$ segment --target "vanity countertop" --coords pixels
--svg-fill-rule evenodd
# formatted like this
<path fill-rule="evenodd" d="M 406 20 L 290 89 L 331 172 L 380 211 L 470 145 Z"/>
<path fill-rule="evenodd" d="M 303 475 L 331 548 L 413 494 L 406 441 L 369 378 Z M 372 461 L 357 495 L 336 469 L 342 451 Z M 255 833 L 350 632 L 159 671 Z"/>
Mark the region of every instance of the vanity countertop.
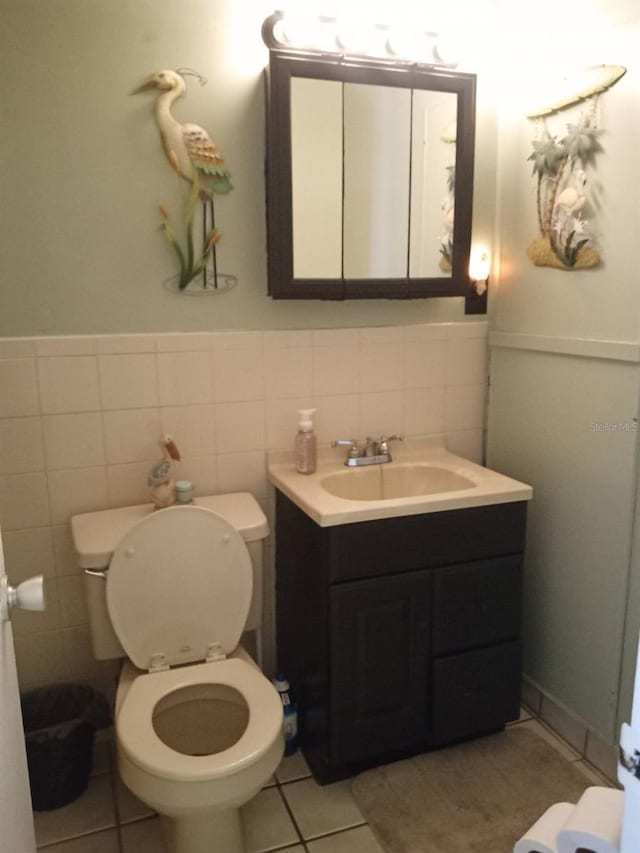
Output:
<path fill-rule="evenodd" d="M 309 476 L 295 471 L 293 452 L 273 452 L 268 455 L 268 474 L 270 482 L 291 500 L 321 527 L 327 527 L 364 521 L 468 508 L 496 504 L 531 500 L 533 493 L 531 486 L 503 475 L 449 452 L 446 448 L 444 435 L 413 438 L 392 445 L 393 461 L 379 465 L 366 466 L 348 469 L 345 465 L 345 448 L 319 448 L 317 471 Z M 355 483 L 356 478 L 370 482 L 396 479 L 404 473 L 400 469 L 421 467 L 423 475 L 432 470 L 435 478 L 448 474 L 463 478 L 467 484 L 462 488 L 396 497 L 357 499 L 339 497 L 327 490 L 323 483 L 334 483 L 339 474 Z"/>

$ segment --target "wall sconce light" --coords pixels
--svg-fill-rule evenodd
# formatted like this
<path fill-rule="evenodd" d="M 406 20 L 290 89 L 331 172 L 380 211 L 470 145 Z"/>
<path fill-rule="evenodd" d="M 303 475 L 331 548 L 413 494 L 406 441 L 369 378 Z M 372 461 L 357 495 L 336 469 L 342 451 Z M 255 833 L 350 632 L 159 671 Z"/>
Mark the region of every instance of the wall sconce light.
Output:
<path fill-rule="evenodd" d="M 469 267 L 469 277 L 473 284 L 473 288 L 478 296 L 482 296 L 487 290 L 490 270 L 490 257 L 489 252 L 485 249 L 472 250 Z"/>

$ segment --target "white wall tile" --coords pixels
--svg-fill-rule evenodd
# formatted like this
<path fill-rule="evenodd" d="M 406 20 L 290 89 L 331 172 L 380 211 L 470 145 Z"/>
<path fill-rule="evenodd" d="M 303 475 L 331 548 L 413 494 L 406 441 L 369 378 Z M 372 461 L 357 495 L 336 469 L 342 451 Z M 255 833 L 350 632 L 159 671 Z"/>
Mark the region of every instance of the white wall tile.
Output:
<path fill-rule="evenodd" d="M 298 411 L 303 408 L 313 408 L 309 397 L 280 400 L 276 399 L 267 401 L 266 413 L 267 431 L 267 449 L 272 450 L 293 450 L 294 443 L 299 418 Z"/>
<path fill-rule="evenodd" d="M 487 361 L 487 343 L 485 338 L 460 338 L 446 341 L 446 362 L 445 381 L 447 385 L 466 385 L 483 383 L 486 379 Z"/>
<path fill-rule="evenodd" d="M 53 682 L 61 680 L 66 674 L 62 650 L 62 636 L 58 630 L 18 636 L 14 637 L 14 642 L 18 672 L 21 687 Z"/>
<path fill-rule="evenodd" d="M 204 404 L 162 408 L 160 413 L 163 433 L 172 435 L 182 456 L 203 456 L 211 454 L 215 451 L 215 432 L 214 409 L 213 404 Z"/>
<path fill-rule="evenodd" d="M 212 354 L 213 385 L 213 395 L 216 402 L 223 402 L 257 400 L 264 399 L 265 392 L 263 349 L 248 349 L 221 350 Z"/>
<path fill-rule="evenodd" d="M 79 335 L 75 336 L 49 337 L 36 339 L 36 354 L 41 357 L 56 356 L 75 356 L 94 355 L 97 351 L 97 341 L 95 337 Z"/>
<path fill-rule="evenodd" d="M 60 608 L 60 626 L 69 627 L 88 623 L 88 618 L 84 592 L 84 583 L 82 575 L 72 575 L 58 579 L 58 593 Z"/>
<path fill-rule="evenodd" d="M 423 341 L 411 341 L 405 342 L 403 354 L 404 358 L 404 388 L 422 388 L 442 386 L 445 384 L 445 341 L 435 340 L 427 340 Z"/>
<path fill-rule="evenodd" d="M 43 574 L 47 579 L 56 575 L 52 531 L 50 527 L 28 529 L 2 532 L 6 568 L 8 576 L 12 584 L 17 584 L 36 574 Z"/>
<path fill-rule="evenodd" d="M 246 349 L 258 349 L 262 348 L 263 342 L 263 333 L 258 331 L 251 331 L 249 332 L 224 332 L 212 333 L 211 338 L 213 350 Z"/>
<path fill-rule="evenodd" d="M 210 356 L 208 352 L 179 352 L 175 353 L 158 353 L 158 372 L 160 401 L 162 405 L 177 405 L 212 402 L 212 390 Z"/>
<path fill-rule="evenodd" d="M 402 391 L 387 391 L 360 395 L 360 430 L 363 436 L 377 437 L 384 434 L 401 433 L 404 429 L 402 419 L 403 415 L 402 402 L 403 396 Z"/>
<path fill-rule="evenodd" d="M 162 434 L 161 418 L 159 409 L 148 408 L 104 412 L 104 421 L 107 463 L 112 464 L 131 462 L 161 460 L 164 455 L 159 445 Z"/>
<path fill-rule="evenodd" d="M 315 346 L 313 354 L 313 395 L 323 395 L 347 394 L 358 391 L 358 347 L 354 345 L 336 345 L 334 346 Z"/>
<path fill-rule="evenodd" d="M 215 494 L 219 492 L 216 456 L 211 456 L 188 457 L 184 458 L 177 464 L 174 479 L 189 480 L 193 483 L 194 494 L 198 496 Z"/>
<path fill-rule="evenodd" d="M 288 330 L 284 331 L 268 331 L 263 333 L 264 349 L 285 347 L 288 348 L 295 348 L 311 346 L 313 342 L 313 335 L 311 330 Z"/>
<path fill-rule="evenodd" d="M 394 390 L 400 389 L 403 384 L 403 349 L 401 344 L 362 344 L 359 349 L 358 358 L 358 387 L 361 393 Z"/>
<path fill-rule="evenodd" d="M 359 331 L 355 328 L 343 328 L 341 329 L 319 329 L 312 331 L 313 347 L 357 346 L 359 339 Z"/>
<path fill-rule="evenodd" d="M 400 326 L 382 326 L 378 327 L 358 328 L 358 338 L 360 345 L 400 343 L 403 339 L 403 328 Z"/>
<path fill-rule="evenodd" d="M 41 408 L 42 412 L 52 414 L 70 412 L 95 411 L 100 409 L 100 401 L 97 362 L 96 357 L 85 356 L 38 358 L 38 372 Z"/>
<path fill-rule="evenodd" d="M 67 677 L 77 678 L 89 673 L 100 671 L 100 662 L 96 661 L 93 655 L 88 625 L 80 625 L 61 629 L 61 635 L 64 665 Z"/>
<path fill-rule="evenodd" d="M 13 417 L 37 415 L 39 410 L 38 388 L 35 359 L 10 359 L 0 360 L 0 417 Z"/>
<path fill-rule="evenodd" d="M 210 333 L 168 333 L 156 336 L 156 344 L 158 352 L 183 352 L 188 351 L 205 352 L 210 350 L 212 345 Z"/>
<path fill-rule="evenodd" d="M 266 446 L 265 413 L 265 405 L 263 401 L 227 403 L 217 404 L 215 408 L 216 434 L 216 445 L 218 453 L 225 453 L 255 450 L 263 450 Z"/>
<path fill-rule="evenodd" d="M 404 342 L 425 341 L 440 340 L 444 341 L 447 336 L 445 324 L 417 324 L 404 327 Z"/>
<path fill-rule="evenodd" d="M 156 353 L 156 343 L 155 336 L 151 334 L 142 334 L 140 335 L 109 335 L 97 338 L 98 353 L 103 354 L 149 353 Z"/>
<path fill-rule="evenodd" d="M 218 486 L 220 493 L 227 493 L 247 491 L 252 493 L 258 498 L 265 497 L 267 492 L 266 464 L 264 451 L 255 452 L 220 454 L 217 459 L 218 475 Z"/>
<path fill-rule="evenodd" d="M 45 473 L 34 473 L 0 476 L 0 521 L 3 531 L 47 526 L 50 522 L 49 509 Z"/>
<path fill-rule="evenodd" d="M 107 470 L 107 475 L 109 498 L 109 507 L 119 507 L 136 505 L 150 502 L 150 492 L 147 482 L 152 463 L 143 462 L 114 465 L 108 465 Z"/>
<path fill-rule="evenodd" d="M 425 388 L 405 389 L 403 396 L 403 430 L 406 435 L 425 435 L 444 432 L 444 387 L 438 388 Z"/>
<path fill-rule="evenodd" d="M 35 350 L 36 344 L 35 340 L 28 338 L 0 339 L 0 359 L 29 357 L 35 355 Z"/>
<path fill-rule="evenodd" d="M 458 386 L 447 386 L 445 393 L 445 427 L 446 431 L 458 430 L 483 429 L 485 394 L 485 385 L 460 385 Z"/>
<path fill-rule="evenodd" d="M 486 338 L 488 334 L 488 321 L 483 320 L 479 321 L 475 321 L 445 324 L 447 338 L 451 339 L 456 338 Z"/>
<path fill-rule="evenodd" d="M 80 574 L 81 570 L 78 565 L 78 558 L 73 543 L 70 526 L 67 522 L 66 524 L 56 525 L 51 528 L 52 533 L 56 575 L 60 577 L 72 574 Z"/>
<path fill-rule="evenodd" d="M 44 467 L 44 453 L 42 433 L 42 424 L 40 418 L 32 417 L 30 418 L 13 418 L 0 420 L 0 474 L 8 474 L 41 471 Z"/>
<path fill-rule="evenodd" d="M 104 464 L 105 458 L 103 424 L 102 414 L 97 411 L 79 414 L 47 415 L 42 418 L 46 456 L 46 466 L 48 470 L 87 467 Z"/>
<path fill-rule="evenodd" d="M 448 450 L 453 453 L 471 461 L 477 464 L 483 465 L 483 429 L 472 430 L 450 431 L 446 433 L 446 445 Z"/>
<path fill-rule="evenodd" d="M 108 507 L 107 494 L 106 472 L 104 467 L 93 467 L 80 469 L 49 472 L 47 476 L 48 480 L 52 522 L 56 525 L 66 523 L 72 515 L 99 510 Z"/>
<path fill-rule="evenodd" d="M 326 444 L 334 440 L 360 438 L 359 417 L 359 399 L 356 393 L 349 395 L 331 395 L 314 397 L 314 406 L 318 409 L 315 417 L 318 440 Z"/>
<path fill-rule="evenodd" d="M 268 398 L 283 399 L 310 395 L 312 388 L 312 348 L 292 347 L 290 348 L 275 348 L 267 350 L 264 355 L 265 363 L 266 394 Z"/>
<path fill-rule="evenodd" d="M 140 408 L 159 405 L 156 358 L 155 354 L 140 354 L 104 355 L 99 357 L 99 367 L 102 403 L 104 409 Z"/>

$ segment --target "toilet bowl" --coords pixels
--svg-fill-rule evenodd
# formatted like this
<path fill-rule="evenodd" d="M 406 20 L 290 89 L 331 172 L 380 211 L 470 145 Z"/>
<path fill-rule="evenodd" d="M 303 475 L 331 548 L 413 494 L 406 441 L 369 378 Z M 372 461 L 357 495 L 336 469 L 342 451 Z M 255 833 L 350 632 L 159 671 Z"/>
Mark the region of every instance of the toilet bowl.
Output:
<path fill-rule="evenodd" d="M 278 694 L 239 642 L 253 603 L 254 567 L 242 535 L 221 515 L 204 506 L 183 506 L 140 514 L 115 545 L 107 571 L 91 570 L 86 583 L 102 582 L 112 628 L 126 656 L 117 688 L 115 721 L 119 774 L 133 793 L 161 815 L 167 846 L 172 853 L 241 853 L 245 850 L 239 808 L 259 792 L 280 762 L 283 752 L 282 709 Z M 104 526 L 100 526 L 99 512 L 72 518 L 74 541 L 80 557 L 104 548 Z M 103 540 L 97 544 L 94 533 L 101 528 Z M 104 615 L 93 603 L 97 618 Z M 108 527 L 114 518 L 102 518 Z"/>

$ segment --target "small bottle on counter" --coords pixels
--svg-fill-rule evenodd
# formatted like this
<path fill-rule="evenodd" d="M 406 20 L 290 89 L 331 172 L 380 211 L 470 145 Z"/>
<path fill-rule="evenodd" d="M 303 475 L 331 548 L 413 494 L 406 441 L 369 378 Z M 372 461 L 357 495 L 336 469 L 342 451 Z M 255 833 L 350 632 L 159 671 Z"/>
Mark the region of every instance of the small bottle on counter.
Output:
<path fill-rule="evenodd" d="M 317 464 L 317 449 L 316 438 L 313 427 L 313 415 L 317 409 L 303 409 L 298 411 L 300 417 L 298 427 L 298 432 L 295 439 L 295 468 L 300 473 L 307 474 L 311 474 L 315 472 Z"/>

